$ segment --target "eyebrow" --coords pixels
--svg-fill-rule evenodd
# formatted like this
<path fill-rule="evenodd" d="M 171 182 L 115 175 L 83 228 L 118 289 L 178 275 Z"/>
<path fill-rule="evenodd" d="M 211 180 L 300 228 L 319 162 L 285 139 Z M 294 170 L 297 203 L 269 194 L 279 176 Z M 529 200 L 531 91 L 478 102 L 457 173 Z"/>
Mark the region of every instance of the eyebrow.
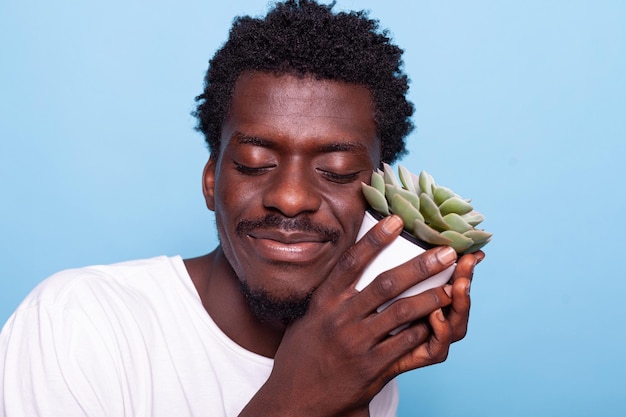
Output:
<path fill-rule="evenodd" d="M 339 141 L 335 142 L 332 142 L 321 144 L 313 150 L 317 153 L 348 152 L 368 151 L 367 150 L 366 146 L 359 142 L 349 141 Z M 240 144 L 257 146 L 275 150 L 276 146 L 275 141 L 256 136 L 251 136 L 237 131 L 232 137 L 234 139 Z"/>
<path fill-rule="evenodd" d="M 361 143 L 348 141 L 344 142 L 334 142 L 321 145 L 315 149 L 319 153 L 342 152 L 348 152 L 365 151 L 366 147 Z"/>
<path fill-rule="evenodd" d="M 260 137 L 247 135 L 240 132 L 235 132 L 232 138 L 236 140 L 238 144 L 252 145 L 257 146 L 269 148 L 275 148 L 275 144 L 271 141 Z"/>

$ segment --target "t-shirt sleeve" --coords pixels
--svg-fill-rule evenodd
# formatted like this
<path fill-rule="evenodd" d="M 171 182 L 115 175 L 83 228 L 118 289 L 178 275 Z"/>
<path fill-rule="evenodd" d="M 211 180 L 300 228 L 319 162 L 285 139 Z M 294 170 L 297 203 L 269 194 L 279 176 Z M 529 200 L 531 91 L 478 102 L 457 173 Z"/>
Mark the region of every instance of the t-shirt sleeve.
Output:
<path fill-rule="evenodd" d="M 60 416 L 69 417 L 80 416 L 101 417 L 131 415 L 124 411 L 124 394 L 114 357 L 111 353 L 112 341 L 107 339 L 107 333 L 96 326 L 88 315 L 62 305 L 45 306 L 35 304 L 17 310 L 6 324 L 0 336 L 0 417 L 42 416 Z"/>

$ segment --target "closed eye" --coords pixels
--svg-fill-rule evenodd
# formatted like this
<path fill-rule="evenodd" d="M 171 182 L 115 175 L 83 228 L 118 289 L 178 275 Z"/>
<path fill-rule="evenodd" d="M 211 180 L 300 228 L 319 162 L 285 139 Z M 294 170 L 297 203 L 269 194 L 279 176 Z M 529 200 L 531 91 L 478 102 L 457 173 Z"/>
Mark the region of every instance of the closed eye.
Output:
<path fill-rule="evenodd" d="M 319 172 L 326 178 L 330 181 L 342 184 L 350 183 L 358 179 L 359 176 L 362 171 L 358 171 L 346 174 L 339 174 L 334 172 L 321 169 L 318 168 L 318 172 Z"/>
<path fill-rule="evenodd" d="M 251 176 L 260 175 L 266 172 L 275 167 L 275 165 L 266 166 L 258 167 L 252 167 L 244 165 L 241 164 L 234 161 L 233 161 L 235 165 L 235 169 L 242 174 Z"/>

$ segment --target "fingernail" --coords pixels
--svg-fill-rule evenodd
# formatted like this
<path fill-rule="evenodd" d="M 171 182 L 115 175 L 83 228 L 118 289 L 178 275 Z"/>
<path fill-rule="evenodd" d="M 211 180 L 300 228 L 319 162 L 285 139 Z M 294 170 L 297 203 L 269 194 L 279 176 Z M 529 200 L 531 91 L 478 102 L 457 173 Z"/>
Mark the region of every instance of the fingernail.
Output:
<path fill-rule="evenodd" d="M 450 285 L 445 285 L 443 289 L 448 296 L 448 297 L 452 297 L 452 286 Z"/>
<path fill-rule="evenodd" d="M 439 309 L 436 311 L 436 315 L 438 319 L 442 322 L 445 322 L 446 320 L 444 315 L 441 309 Z"/>
<path fill-rule="evenodd" d="M 475 265 L 479 264 L 485 257 L 484 253 L 480 252 L 476 252 L 475 254 L 474 252 L 475 260 Z"/>
<path fill-rule="evenodd" d="M 383 223 L 382 228 L 384 232 L 390 235 L 395 233 L 403 227 L 403 223 L 401 218 L 395 215 L 393 215 L 385 218 Z"/>
<path fill-rule="evenodd" d="M 446 247 L 442 247 L 437 253 L 436 255 L 438 260 L 443 264 L 448 264 L 456 260 L 457 256 L 456 251 L 447 245 Z"/>

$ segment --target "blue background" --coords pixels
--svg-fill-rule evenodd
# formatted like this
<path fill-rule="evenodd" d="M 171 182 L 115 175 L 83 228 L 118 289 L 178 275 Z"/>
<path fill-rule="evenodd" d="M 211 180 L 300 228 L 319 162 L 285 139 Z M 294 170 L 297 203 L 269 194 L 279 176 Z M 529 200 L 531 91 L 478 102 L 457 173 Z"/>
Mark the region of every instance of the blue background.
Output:
<path fill-rule="evenodd" d="M 441 183 L 470 198 L 487 217 L 484 227 L 496 234 L 472 286 L 473 305 L 469 336 L 454 346 L 446 363 L 402 375 L 400 416 L 626 416 L 625 389 L 626 360 L 624 248 L 626 199 L 624 190 L 626 145 L 626 3 L 620 0 L 430 1 L 341 1 L 337 3 L 342 8 L 369 8 L 405 50 L 406 69 L 411 78 L 417 129 L 410 138 L 410 155 L 401 162 L 414 171 L 426 169 Z M 0 320 L 3 324 L 21 300 L 40 280 L 60 269 L 164 254 L 190 257 L 206 253 L 216 245 L 213 217 L 205 208 L 199 183 L 208 153 L 190 115 L 209 58 L 225 39 L 234 15 L 264 13 L 267 0 L 228 1 L 86 1 L 0 0 L 0 246 Z"/>

